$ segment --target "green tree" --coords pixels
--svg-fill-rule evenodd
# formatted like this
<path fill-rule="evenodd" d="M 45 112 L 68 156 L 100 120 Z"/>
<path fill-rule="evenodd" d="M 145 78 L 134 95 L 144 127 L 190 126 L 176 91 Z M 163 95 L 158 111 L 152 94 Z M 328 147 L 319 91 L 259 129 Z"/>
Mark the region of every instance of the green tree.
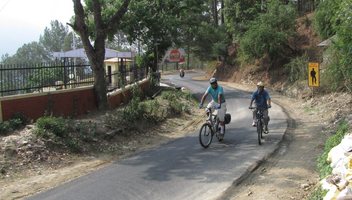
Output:
<path fill-rule="evenodd" d="M 112 49 L 122 51 L 129 51 L 128 46 L 129 48 L 130 44 L 127 39 L 127 37 L 121 30 L 111 37 L 109 37 L 106 43 L 106 47 Z"/>
<path fill-rule="evenodd" d="M 3 56 L 3 61 L 1 61 L 5 64 L 17 64 L 34 63 L 38 63 L 47 62 L 51 60 L 51 56 L 40 43 L 36 42 L 30 42 L 32 43 L 25 44 L 20 47 L 13 56 Z"/>
<path fill-rule="evenodd" d="M 43 35 L 40 36 L 39 41 L 44 47 L 47 51 L 51 52 L 55 52 L 66 51 L 70 49 L 71 49 L 73 40 L 73 33 L 70 32 L 67 26 L 64 25 L 57 20 L 55 20 L 50 22 L 50 28 L 46 27 L 44 31 Z"/>
<path fill-rule="evenodd" d="M 327 0 L 325 1 L 321 1 L 318 6 L 317 11 L 316 9 L 314 20 L 315 28 L 319 34 L 323 39 L 326 39 L 334 35 L 335 35 L 336 31 L 335 27 L 340 23 L 340 20 L 338 20 L 337 12 L 338 12 L 341 2 L 341 0 Z"/>
<path fill-rule="evenodd" d="M 351 34 L 352 26 L 351 20 L 352 18 L 352 0 L 342 0 L 339 7 L 336 11 L 336 13 L 330 13 L 336 16 L 337 21 L 340 21 L 333 26 L 336 31 L 337 39 L 335 40 L 330 48 L 330 52 L 332 57 L 332 61 L 327 70 L 326 75 L 323 76 L 328 80 L 330 85 L 332 89 L 344 89 L 352 92 L 352 44 L 352 32 Z"/>
<path fill-rule="evenodd" d="M 182 8 L 183 1 L 159 0 L 144 0 L 140 1 L 131 1 L 130 10 L 122 27 L 124 27 L 124 32 L 128 35 L 128 39 L 130 42 L 139 41 L 146 46 L 145 60 L 144 63 L 154 71 L 156 71 L 158 59 L 160 59 L 164 52 L 177 41 L 179 21 L 177 20 L 180 16 L 180 12 Z"/>
<path fill-rule="evenodd" d="M 253 58 L 258 59 L 263 57 L 267 55 L 270 61 L 274 58 L 282 58 L 285 54 L 285 49 L 287 46 L 289 37 L 294 35 L 295 29 L 295 21 L 296 11 L 292 6 L 288 5 L 284 5 L 278 0 L 273 0 L 268 3 L 266 13 L 259 14 L 259 15 L 251 24 L 248 30 L 244 35 L 241 40 L 241 48 L 243 52 L 248 58 L 253 59 Z"/>
<path fill-rule="evenodd" d="M 105 42 L 108 37 L 115 34 L 117 32 L 123 16 L 124 16 L 127 11 L 131 0 L 125 0 L 121 1 L 117 0 L 109 0 L 105 1 L 95 0 L 85 0 L 85 6 L 83 6 L 80 0 L 73 0 L 75 17 L 74 15 L 73 24 L 69 24 L 80 37 L 95 75 L 94 80 L 94 88 L 97 96 L 98 108 L 101 110 L 108 108 L 107 98 L 106 96 L 107 88 L 105 82 L 105 71 L 104 67 L 105 49 Z"/>
<path fill-rule="evenodd" d="M 197 36 L 202 28 L 200 27 L 207 25 L 205 22 L 209 21 L 209 17 L 203 14 L 207 9 L 207 5 L 201 0 L 193 0 L 191 1 L 184 1 L 181 5 L 180 13 L 179 18 L 175 19 L 178 25 L 178 33 L 176 38 L 174 42 L 176 46 L 185 48 L 187 55 L 187 70 L 189 67 L 189 62 L 191 52 L 198 54 L 197 53 L 201 51 L 198 51 L 193 48 L 198 46 Z"/>
<path fill-rule="evenodd" d="M 244 32 L 248 30 L 248 28 L 249 22 L 255 19 L 261 11 L 260 1 L 256 0 L 225 0 L 224 5 L 225 3 L 224 9 L 225 21 L 226 29 L 231 38 L 236 39 L 238 39 L 238 36 L 241 36 Z"/>

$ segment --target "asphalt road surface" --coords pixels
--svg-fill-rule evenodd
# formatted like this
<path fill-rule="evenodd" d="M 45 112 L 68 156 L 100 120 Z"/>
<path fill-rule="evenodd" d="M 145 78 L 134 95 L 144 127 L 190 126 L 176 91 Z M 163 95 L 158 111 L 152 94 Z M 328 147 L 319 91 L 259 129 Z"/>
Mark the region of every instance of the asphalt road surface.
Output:
<path fill-rule="evenodd" d="M 205 149 L 201 147 L 198 141 L 198 131 L 189 136 L 172 141 L 157 148 L 139 153 L 131 157 L 112 164 L 104 168 L 52 189 L 29 198 L 33 200 L 149 200 L 204 200 L 217 199 L 234 183 L 242 179 L 264 159 L 274 152 L 282 138 L 287 126 L 287 117 L 279 106 L 274 104 L 269 112 L 271 119 L 269 126 L 270 133 L 265 135 L 263 144 L 259 147 L 257 139 L 256 129 L 251 127 L 252 115 L 248 108 L 251 94 L 230 88 L 224 87 L 228 111 L 232 116 L 232 122 L 226 126 L 226 134 L 223 142 L 218 142 L 215 138 L 209 148 Z M 190 78 L 199 74 L 186 72 L 186 76 L 182 79 L 177 75 L 170 75 L 163 77 L 169 83 L 190 89 L 194 93 L 199 96 L 204 93 L 209 84 L 205 81 L 195 81 Z"/>

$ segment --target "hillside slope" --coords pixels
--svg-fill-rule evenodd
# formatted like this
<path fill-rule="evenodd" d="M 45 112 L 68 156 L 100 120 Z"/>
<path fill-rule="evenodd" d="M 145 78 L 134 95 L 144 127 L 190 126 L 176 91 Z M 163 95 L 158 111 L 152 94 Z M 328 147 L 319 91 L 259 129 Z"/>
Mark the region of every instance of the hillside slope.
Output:
<path fill-rule="evenodd" d="M 297 19 L 296 32 L 296 36 L 290 39 L 287 51 L 288 58 L 273 61 L 270 65 L 272 66 L 269 71 L 263 66 L 267 65 L 265 57 L 252 63 L 242 64 L 237 63 L 234 65 L 227 65 L 219 63 L 215 66 L 215 70 L 212 75 L 219 78 L 220 80 L 238 83 L 251 84 L 261 81 L 265 81 L 266 85 L 275 90 L 281 92 L 286 89 L 286 85 L 292 85 L 288 81 L 289 74 L 287 68 L 284 66 L 291 60 L 298 57 L 305 56 L 311 61 L 316 61 L 321 62 L 323 49 L 317 46 L 321 41 L 320 39 L 313 29 L 312 23 L 313 13 L 311 13 Z M 229 47 L 229 54 L 236 55 L 238 44 L 235 48 L 234 46 Z M 306 93 L 309 89 L 308 87 L 302 88 L 302 84 L 298 84 L 300 88 L 299 89 Z M 298 94 L 292 93 L 297 96 L 303 94 Z M 302 66 L 303 68 L 308 66 Z"/>

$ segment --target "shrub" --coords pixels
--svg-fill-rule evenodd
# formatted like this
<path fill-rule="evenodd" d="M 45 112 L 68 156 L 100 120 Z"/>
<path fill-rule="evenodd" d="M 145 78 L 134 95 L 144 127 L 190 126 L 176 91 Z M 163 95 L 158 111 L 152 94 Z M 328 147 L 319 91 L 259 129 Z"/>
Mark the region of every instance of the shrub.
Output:
<path fill-rule="evenodd" d="M 124 121 L 129 122 L 133 122 L 139 119 L 141 119 L 144 114 L 144 109 L 143 105 L 140 104 L 141 101 L 139 97 L 133 96 L 133 97 L 127 106 L 123 109 L 122 114 Z"/>
<path fill-rule="evenodd" d="M 11 130 L 10 125 L 8 121 L 4 121 L 6 122 L 0 122 L 0 135 L 4 135 L 10 131 Z"/>
<path fill-rule="evenodd" d="M 10 120 L 2 122 L 0 122 L 0 135 L 4 135 L 12 131 L 20 128 L 24 125 L 25 125 L 27 121 L 26 118 L 24 118 L 23 114 L 22 116 L 18 115 L 14 115 Z"/>
<path fill-rule="evenodd" d="M 61 117 L 59 117 L 46 116 L 40 118 L 36 121 L 35 126 L 36 127 L 34 132 L 37 136 L 42 137 L 50 137 L 51 133 L 52 134 L 59 137 L 65 137 L 66 133 L 66 130 L 68 126 L 68 121 Z"/>
<path fill-rule="evenodd" d="M 291 60 L 289 64 L 284 65 L 285 71 L 287 72 L 288 76 L 288 81 L 292 83 L 299 80 L 307 79 L 307 70 L 308 60 L 307 56 L 301 56 L 303 57 L 298 57 Z"/>
<path fill-rule="evenodd" d="M 161 95 L 162 98 L 168 101 L 169 109 L 172 114 L 180 114 L 183 112 L 190 112 L 190 107 L 181 100 L 183 98 L 188 100 L 189 102 L 192 98 L 192 95 L 189 93 L 184 93 L 181 91 L 163 91 Z"/>
<path fill-rule="evenodd" d="M 181 101 L 179 101 L 175 99 L 176 100 L 173 100 L 169 101 L 169 105 L 171 113 L 174 114 L 182 114 L 180 113 L 185 112 L 189 113 L 190 111 L 190 107 L 186 104 Z"/>
<path fill-rule="evenodd" d="M 29 120 L 23 113 L 19 112 L 15 113 L 11 118 L 12 119 L 17 119 L 21 121 L 21 125 L 24 125 L 28 123 L 29 121 Z"/>
<path fill-rule="evenodd" d="M 332 36 L 336 33 L 336 29 L 334 28 L 337 22 L 336 19 L 337 10 L 339 9 L 339 5 L 341 1 L 342 0 L 331 0 L 327 1 L 321 1 L 318 6 L 315 13 L 314 22 L 314 26 L 317 31 L 322 38 L 326 39 Z"/>
<path fill-rule="evenodd" d="M 165 119 L 165 109 L 164 109 L 160 107 L 160 103 L 156 100 L 149 100 L 141 103 L 143 106 L 145 112 L 144 113 L 144 119 L 146 119 L 148 121 L 155 123 L 159 122 Z"/>

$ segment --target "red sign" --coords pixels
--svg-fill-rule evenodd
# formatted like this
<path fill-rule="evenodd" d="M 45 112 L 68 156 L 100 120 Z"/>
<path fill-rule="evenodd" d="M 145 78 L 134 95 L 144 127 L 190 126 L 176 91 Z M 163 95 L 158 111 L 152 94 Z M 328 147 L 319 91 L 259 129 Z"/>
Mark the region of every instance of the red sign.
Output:
<path fill-rule="evenodd" d="M 181 54 L 178 49 L 174 49 L 170 51 L 170 53 L 169 58 L 170 62 L 179 62 L 180 58 L 181 58 Z"/>
<path fill-rule="evenodd" d="M 185 60 L 184 51 L 183 51 L 179 49 L 172 49 L 171 51 L 170 49 L 167 57 L 167 61 L 170 62 L 184 62 Z"/>

